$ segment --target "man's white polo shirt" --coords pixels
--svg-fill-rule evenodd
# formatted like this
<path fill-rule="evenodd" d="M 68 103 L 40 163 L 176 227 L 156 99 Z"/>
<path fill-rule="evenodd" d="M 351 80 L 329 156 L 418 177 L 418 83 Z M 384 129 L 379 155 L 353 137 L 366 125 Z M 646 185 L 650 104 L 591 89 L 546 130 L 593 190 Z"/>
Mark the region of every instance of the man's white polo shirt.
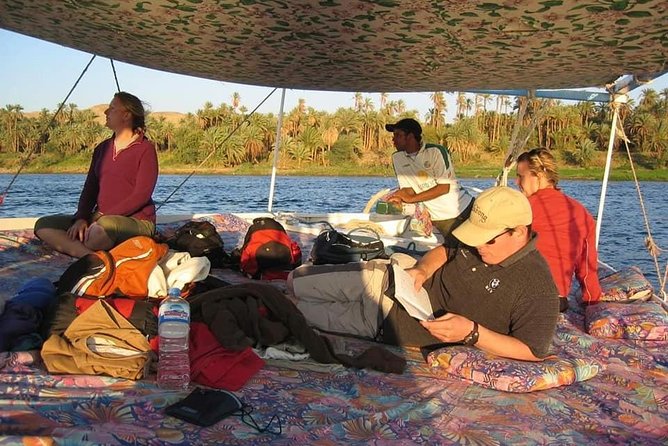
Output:
<path fill-rule="evenodd" d="M 457 217 L 470 204 L 472 197 L 459 186 L 448 149 L 436 144 L 423 144 L 419 151 L 410 155 L 403 151 L 397 151 L 391 156 L 400 188 L 410 187 L 417 193 L 433 188 L 438 184 L 450 184 L 449 192 L 434 199 L 425 201 L 424 204 L 430 212 L 432 221 L 439 221 Z"/>

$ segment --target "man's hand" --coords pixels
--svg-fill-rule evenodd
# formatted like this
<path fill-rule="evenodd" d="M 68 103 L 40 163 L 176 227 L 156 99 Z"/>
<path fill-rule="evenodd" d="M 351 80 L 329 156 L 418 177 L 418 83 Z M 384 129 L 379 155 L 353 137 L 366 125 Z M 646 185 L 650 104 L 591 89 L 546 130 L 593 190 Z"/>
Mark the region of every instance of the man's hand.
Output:
<path fill-rule="evenodd" d="M 88 227 L 87 221 L 83 219 L 77 219 L 67 231 L 69 238 L 73 240 L 77 240 L 83 242 L 85 241 L 86 231 Z"/>
<path fill-rule="evenodd" d="M 474 322 L 463 316 L 452 313 L 448 313 L 432 321 L 421 321 L 422 326 L 426 328 L 430 333 L 432 335 L 443 342 L 452 343 L 460 342 L 473 330 Z"/>
<path fill-rule="evenodd" d="M 406 187 L 400 189 L 392 194 L 387 200 L 388 202 L 393 204 L 400 205 L 403 203 L 412 203 L 416 200 L 412 200 L 416 195 L 415 191 L 411 187 Z"/>
<path fill-rule="evenodd" d="M 407 273 L 413 278 L 414 282 L 414 287 L 416 291 L 419 291 L 428 277 L 424 270 L 414 267 L 406 270 Z"/>

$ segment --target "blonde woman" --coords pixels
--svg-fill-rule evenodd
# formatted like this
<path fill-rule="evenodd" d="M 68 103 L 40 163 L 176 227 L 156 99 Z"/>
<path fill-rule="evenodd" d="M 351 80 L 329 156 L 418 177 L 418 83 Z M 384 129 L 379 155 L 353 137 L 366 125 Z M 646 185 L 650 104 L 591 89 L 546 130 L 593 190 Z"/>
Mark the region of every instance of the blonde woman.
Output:
<path fill-rule="evenodd" d="M 153 236 L 155 231 L 155 207 L 152 197 L 158 174 L 158 162 L 154 144 L 144 136 L 145 124 L 145 112 L 142 102 L 134 95 L 124 92 L 115 94 L 105 114 L 107 127 L 113 131 L 112 137 L 99 144 L 94 150 L 90 166 L 79 201 L 75 215 L 53 215 L 40 218 L 35 225 L 35 235 L 56 250 L 75 257 L 81 257 L 95 250 L 107 250 L 119 243 L 137 235 Z"/>
<path fill-rule="evenodd" d="M 538 234 L 537 248 L 547 261 L 560 295 L 560 310 L 565 311 L 568 307 L 567 297 L 570 291 L 574 273 L 579 283 L 582 291 L 582 300 L 586 303 L 597 302 L 600 298 L 601 291 L 598 279 L 597 268 L 598 259 L 595 242 L 595 223 L 593 218 L 583 205 L 574 199 L 564 194 L 558 187 L 559 177 L 555 159 L 547 149 L 534 149 L 519 155 L 517 165 L 517 184 L 522 192 L 529 200 L 533 214 L 532 229 Z"/>

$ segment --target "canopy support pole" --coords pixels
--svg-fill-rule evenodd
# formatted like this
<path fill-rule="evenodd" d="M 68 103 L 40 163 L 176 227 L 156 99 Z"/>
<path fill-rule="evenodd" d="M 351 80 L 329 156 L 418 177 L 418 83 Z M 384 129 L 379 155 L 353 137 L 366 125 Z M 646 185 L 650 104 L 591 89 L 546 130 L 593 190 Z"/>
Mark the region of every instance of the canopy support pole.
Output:
<path fill-rule="evenodd" d="M 599 206 L 596 221 L 595 240 L 596 248 L 598 248 L 603 217 L 603 213 L 612 159 L 612 154 L 615 140 L 620 104 L 626 102 L 626 95 L 618 95 L 613 101 L 613 115 L 607 153 L 606 162 L 602 184 L 602 188 L 599 202 Z"/>
<path fill-rule="evenodd" d="M 284 87 L 281 94 L 280 108 L 278 116 L 276 135 L 275 142 L 273 162 L 272 169 L 268 202 L 268 212 L 271 213 L 272 211 L 276 177 L 279 154 L 280 142 L 283 116 L 284 112 L 284 105 L 286 90 Z"/>

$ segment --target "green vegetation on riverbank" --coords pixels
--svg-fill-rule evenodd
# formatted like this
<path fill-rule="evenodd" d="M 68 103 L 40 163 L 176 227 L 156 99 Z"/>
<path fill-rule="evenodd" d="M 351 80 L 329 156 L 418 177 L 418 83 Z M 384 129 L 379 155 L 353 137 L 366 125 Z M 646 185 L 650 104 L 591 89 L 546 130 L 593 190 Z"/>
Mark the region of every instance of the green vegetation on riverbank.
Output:
<path fill-rule="evenodd" d="M 353 107 L 341 108 L 332 113 L 308 107 L 303 100 L 284 116 L 281 130 L 279 168 L 282 175 L 344 176 L 349 175 L 394 176 L 390 157 L 394 150 L 391 133 L 385 130 L 385 125 L 404 117 L 414 117 L 423 122 L 423 141 L 444 144 L 452 153 L 456 171 L 460 178 L 495 178 L 511 144 L 512 135 L 520 133 L 534 122 L 536 127 L 528 135 L 526 148 L 545 147 L 556 156 L 562 178 L 601 180 L 603 173 L 610 131 L 611 113 L 608 105 L 585 102 L 569 105 L 553 100 L 541 100 L 482 94 L 457 93 L 455 104 L 446 104 L 444 92 L 432 92 L 433 108 L 422 118 L 415 110 L 406 110 L 404 101 L 389 101 L 387 94 L 382 94 L 378 108 L 370 98 L 356 92 Z M 148 115 L 146 135 L 156 143 L 162 173 L 190 173 L 195 169 L 202 174 L 264 175 L 270 174 L 276 137 L 277 117 L 272 114 L 257 113 L 249 116 L 237 92 L 229 104 L 223 103 L 216 107 L 210 101 L 194 114 L 156 112 Z M 24 172 L 42 173 L 83 172 L 87 170 L 93 148 L 111 134 L 104 124 L 104 105 L 81 110 L 74 104 L 67 104 L 57 116 L 47 109 L 34 113 L 24 113 L 21 105 L 8 105 L 0 110 L 0 172 L 12 173 L 23 167 Z M 632 99 L 620 106 L 619 115 L 640 180 L 668 181 L 668 88 L 658 92 L 647 88 L 636 105 Z M 615 140 L 611 178 L 621 180 L 633 179 L 622 137 Z M 445 118 L 448 107 L 456 107 L 456 119 L 451 124 Z M 518 122 L 519 110 L 527 108 L 522 122 Z M 30 153 L 30 162 L 23 162 Z"/>
<path fill-rule="evenodd" d="M 394 176 L 391 166 L 377 166 L 361 167 L 350 163 L 330 166 L 312 165 L 305 165 L 299 168 L 281 163 L 278 171 L 278 175 L 291 176 L 379 176 L 390 177 Z M 197 169 L 197 166 L 180 163 L 176 163 L 161 156 L 160 165 L 160 173 L 165 174 L 189 174 L 195 170 L 196 174 L 207 175 L 254 175 L 265 176 L 271 174 L 271 164 L 267 162 L 253 164 L 245 163 L 233 168 L 217 167 L 204 167 Z M 22 173 L 86 173 L 90 160 L 88 154 L 71 158 L 55 163 L 42 159 L 34 161 Z M 457 174 L 460 178 L 495 178 L 500 172 L 500 162 L 497 166 L 491 165 L 472 165 L 456 166 Z M 604 167 L 592 167 L 586 168 L 566 166 L 560 169 L 560 175 L 561 179 L 602 180 L 604 172 Z M 636 167 L 636 173 L 640 181 L 668 181 L 668 169 L 649 169 Z M 633 176 L 628 163 L 614 162 L 609 178 L 614 181 L 632 180 Z M 0 154 L 0 173 L 13 174 L 19 166 L 6 154 Z M 4 166 L 14 165 L 13 169 Z"/>

